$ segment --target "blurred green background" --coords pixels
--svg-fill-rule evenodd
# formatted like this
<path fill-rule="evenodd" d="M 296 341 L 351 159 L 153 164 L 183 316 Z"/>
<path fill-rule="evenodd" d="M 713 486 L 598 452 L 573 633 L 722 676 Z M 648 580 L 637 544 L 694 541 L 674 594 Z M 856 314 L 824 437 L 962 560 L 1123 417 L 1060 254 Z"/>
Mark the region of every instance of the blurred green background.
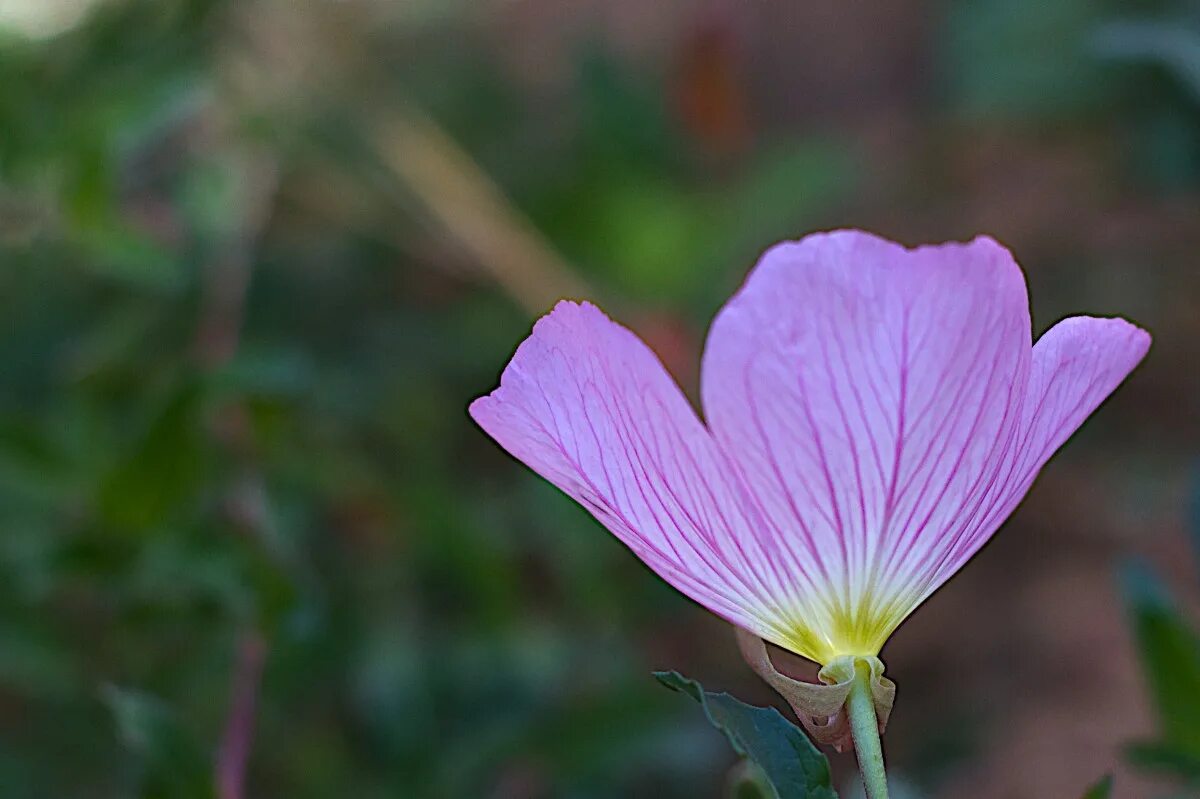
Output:
<path fill-rule="evenodd" d="M 647 338 L 693 397 L 705 324 L 767 244 L 825 227 L 861 226 L 911 244 L 992 234 L 1011 247 L 1028 271 L 1037 330 L 1072 312 L 1129 315 L 1156 335 L 1149 360 L 1048 469 L 1021 510 L 978 559 L 903 627 L 883 655 L 901 689 L 886 743 L 893 771 L 921 796 L 1076 796 L 1099 774 L 1117 771 L 1117 796 L 1156 796 L 1155 757 L 1126 759 L 1128 742 L 1158 735 L 1152 695 L 1173 706 L 1200 695 L 1200 649 L 1187 629 L 1200 595 L 1187 536 L 1191 461 L 1200 441 L 1200 10 L 1189 0 L 768 1 L 506 0 L 3 0 L 0 4 L 0 773 L 0 797 L 719 797 L 734 756 L 692 705 L 658 686 L 648 672 L 672 667 L 761 704 L 776 701 L 740 662 L 727 627 L 665 587 L 581 510 L 502 453 L 468 421 L 466 403 L 490 389 L 515 345 L 558 296 L 590 297 Z M 1173 649 L 1151 663 L 1196 666 L 1192 677 L 1143 679 L 1114 568 L 1132 555 L 1156 564 L 1177 593 L 1178 612 L 1144 568 L 1127 580 L 1144 649 L 1165 629 Z M 1171 771 L 1200 764 L 1200 706 L 1166 718 Z M 839 781 L 853 775 L 852 757 L 832 759 Z"/>

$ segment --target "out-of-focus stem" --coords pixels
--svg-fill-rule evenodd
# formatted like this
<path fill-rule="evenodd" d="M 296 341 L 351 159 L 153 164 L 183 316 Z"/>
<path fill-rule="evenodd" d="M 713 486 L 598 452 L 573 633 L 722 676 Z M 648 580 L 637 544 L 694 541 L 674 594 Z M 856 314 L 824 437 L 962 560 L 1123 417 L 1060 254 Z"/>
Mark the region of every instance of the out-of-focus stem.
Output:
<path fill-rule="evenodd" d="M 385 163 L 401 178 L 443 227 L 507 293 L 531 313 L 542 314 L 559 298 L 593 296 L 591 291 L 535 229 L 532 224 L 519 213 L 473 159 L 433 121 L 416 110 L 410 109 L 383 117 L 372 132 L 373 145 Z"/>
<path fill-rule="evenodd" d="M 268 217 L 277 185 L 278 173 L 274 160 L 242 153 L 245 184 L 240 228 L 230 236 L 204 274 L 204 292 L 194 342 L 194 354 L 200 368 L 209 372 L 220 369 L 235 357 L 240 343 L 257 239 Z M 231 681 L 230 704 L 214 765 L 216 799 L 244 799 L 246 773 L 254 738 L 255 722 L 268 643 L 263 633 L 252 627 L 239 634 Z M 244 454 L 248 449 L 242 409 L 234 403 L 221 409 L 214 422 L 214 433 L 234 457 L 249 461 Z M 261 536 L 262 520 L 267 514 L 255 505 L 256 512 L 241 514 L 251 532 Z M 263 481 L 255 464 L 247 463 L 245 481 L 256 487 Z"/>
<path fill-rule="evenodd" d="M 257 704 L 266 652 L 266 643 L 257 633 L 246 633 L 239 640 L 232 690 L 232 699 L 226 726 L 217 755 L 216 770 L 216 792 L 219 799 L 243 799 L 245 774 L 253 737 Z"/>
<path fill-rule="evenodd" d="M 845 705 L 849 719 L 857 757 L 868 799 L 887 799 L 888 793 L 886 775 L 877 719 L 871 689 L 871 670 L 868 664 L 860 660 L 855 665 L 855 678 Z"/>

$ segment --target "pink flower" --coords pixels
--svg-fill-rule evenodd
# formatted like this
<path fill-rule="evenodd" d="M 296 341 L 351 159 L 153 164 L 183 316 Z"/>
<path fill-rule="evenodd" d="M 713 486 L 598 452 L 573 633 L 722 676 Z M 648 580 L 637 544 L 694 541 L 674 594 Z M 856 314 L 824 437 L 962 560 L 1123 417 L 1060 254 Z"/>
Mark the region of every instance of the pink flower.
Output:
<path fill-rule="evenodd" d="M 909 249 L 866 233 L 840 230 L 780 244 L 767 251 L 742 287 L 717 316 L 709 332 L 702 365 L 703 422 L 652 352 L 635 336 L 588 303 L 560 302 L 521 344 L 494 392 L 470 405 L 471 417 L 504 448 L 582 504 L 645 563 L 681 592 L 748 632 L 824 665 L 845 656 L 873 658 L 898 625 L 981 547 L 1021 501 L 1043 465 L 1147 353 L 1151 337 L 1124 319 L 1072 317 L 1057 324 L 1033 344 L 1024 275 L 1008 251 L 990 238 Z"/>

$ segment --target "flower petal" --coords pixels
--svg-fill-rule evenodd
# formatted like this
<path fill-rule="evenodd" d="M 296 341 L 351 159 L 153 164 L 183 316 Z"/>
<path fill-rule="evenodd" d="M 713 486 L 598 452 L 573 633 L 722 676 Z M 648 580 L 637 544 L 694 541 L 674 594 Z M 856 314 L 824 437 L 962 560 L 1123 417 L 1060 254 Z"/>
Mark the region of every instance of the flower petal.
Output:
<path fill-rule="evenodd" d="M 939 566 L 926 595 L 951 576 L 983 545 L 998 526 L 1010 515 L 1026 494 L 1041 468 L 1058 449 L 1120 384 L 1145 356 L 1150 345 L 1149 333 L 1122 319 L 1079 316 L 1063 320 L 1041 336 L 1034 347 L 1026 397 L 1022 407 L 1020 434 L 990 511 L 976 527 L 957 541 Z"/>
<path fill-rule="evenodd" d="M 785 542 L 802 570 L 818 573 L 834 593 L 821 598 L 833 617 L 812 624 L 829 632 L 833 653 L 872 654 L 921 598 L 915 564 L 935 561 L 959 520 L 984 514 L 989 493 L 1015 440 L 1030 351 L 1030 325 L 1024 277 L 1008 252 L 989 238 L 910 250 L 867 233 L 840 231 L 779 245 L 766 252 L 740 292 L 721 311 L 710 330 L 702 370 L 703 402 L 710 429 L 755 494 L 773 528 L 788 531 Z M 821 612 L 822 603 L 800 591 L 790 599 L 808 616 Z"/>
<path fill-rule="evenodd" d="M 638 338 L 591 305 L 560 302 L 551 314 L 539 320 L 502 375 L 500 388 L 470 405 L 473 419 L 505 449 L 589 509 L 593 515 L 670 584 L 728 620 L 769 640 L 782 641 L 780 632 L 763 609 L 785 575 L 771 572 L 770 559 L 760 550 L 751 508 L 729 481 L 714 441 L 658 359 Z"/>

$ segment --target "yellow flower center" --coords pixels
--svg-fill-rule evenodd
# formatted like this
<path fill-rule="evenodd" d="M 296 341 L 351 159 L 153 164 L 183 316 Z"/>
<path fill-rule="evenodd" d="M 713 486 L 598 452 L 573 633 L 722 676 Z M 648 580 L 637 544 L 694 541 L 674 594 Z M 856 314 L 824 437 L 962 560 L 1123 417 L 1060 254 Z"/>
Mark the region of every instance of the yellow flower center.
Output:
<path fill-rule="evenodd" d="M 869 592 L 850 607 L 838 606 L 832 608 L 820 618 L 801 611 L 789 614 L 790 624 L 782 631 L 784 647 L 824 666 L 839 657 L 876 656 L 890 635 L 907 615 L 910 609 L 898 601 L 880 602 Z"/>

